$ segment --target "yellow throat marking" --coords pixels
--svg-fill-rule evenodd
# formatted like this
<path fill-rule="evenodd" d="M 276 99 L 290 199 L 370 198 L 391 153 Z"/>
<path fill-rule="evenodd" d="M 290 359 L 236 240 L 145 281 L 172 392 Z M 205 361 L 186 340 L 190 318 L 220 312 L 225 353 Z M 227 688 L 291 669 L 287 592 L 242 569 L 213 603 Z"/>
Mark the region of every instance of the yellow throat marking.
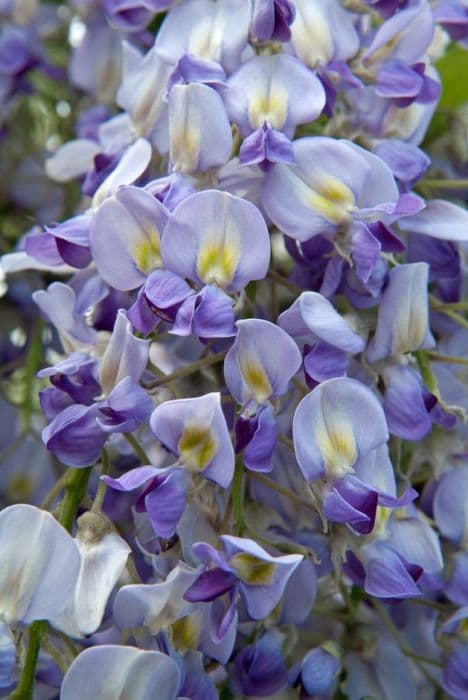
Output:
<path fill-rule="evenodd" d="M 217 442 L 210 427 L 192 423 L 185 426 L 177 447 L 181 462 L 188 470 L 197 472 L 202 470 L 207 467 L 212 460 L 216 452 L 217 446 Z"/>

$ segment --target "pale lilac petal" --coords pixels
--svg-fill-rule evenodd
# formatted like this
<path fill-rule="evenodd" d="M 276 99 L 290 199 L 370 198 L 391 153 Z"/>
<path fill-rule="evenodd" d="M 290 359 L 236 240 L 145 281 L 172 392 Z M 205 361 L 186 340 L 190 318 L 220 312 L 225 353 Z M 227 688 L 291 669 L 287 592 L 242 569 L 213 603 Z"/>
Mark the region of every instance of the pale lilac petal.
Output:
<path fill-rule="evenodd" d="M 97 417 L 98 424 L 107 432 L 133 432 L 141 424 L 148 420 L 153 408 L 153 403 L 150 397 L 145 390 L 130 377 L 128 375 L 116 385 L 105 401 L 101 402 L 99 406 L 99 413 Z"/>
<path fill-rule="evenodd" d="M 262 202 L 268 215 L 280 230 L 297 240 L 306 241 L 318 234 L 331 235 L 339 225 L 348 224 L 356 210 L 374 207 L 383 202 L 397 202 L 399 194 L 393 175 L 387 165 L 373 154 L 348 141 L 332 139 L 327 137 L 307 137 L 294 141 L 295 166 L 278 163 L 267 175 L 263 191 Z"/>
<path fill-rule="evenodd" d="M 307 382 L 310 388 L 314 388 L 316 384 L 335 377 L 345 376 L 348 368 L 349 360 L 347 353 L 323 341 L 319 341 L 312 346 L 304 345 L 304 371 Z"/>
<path fill-rule="evenodd" d="M 19 504 L 6 508 L 0 512 L 0 550 L 2 554 L 2 565 L 0 569 L 0 614 L 8 624 L 15 625 L 20 622 L 28 624 L 36 620 L 50 619 L 63 610 L 73 594 L 80 567 L 80 556 L 75 542 L 66 530 L 47 512 L 30 505 Z"/>
<path fill-rule="evenodd" d="M 278 429 L 272 407 L 268 404 L 258 413 L 258 426 L 252 438 L 244 451 L 243 457 L 246 468 L 253 471 L 265 472 L 269 472 L 273 470 L 272 459 L 273 452 L 277 442 Z"/>
<path fill-rule="evenodd" d="M 192 608 L 183 597 L 184 593 L 200 573 L 200 569 L 191 569 L 181 561 L 170 573 L 164 582 L 153 584 L 139 584 L 123 586 L 117 593 L 113 608 L 113 615 L 115 622 L 120 629 L 146 626 L 154 635 L 185 615 Z"/>
<path fill-rule="evenodd" d="M 468 531 L 468 467 L 463 466 L 445 473 L 442 477 L 435 493 L 433 504 L 434 518 L 440 531 L 443 536 L 457 544 L 461 542 L 466 538 Z"/>
<path fill-rule="evenodd" d="M 187 297 L 177 311 L 173 327 L 170 332 L 176 335 L 186 336 L 192 334 L 202 338 L 215 338 L 230 337 L 235 335 L 234 312 L 231 298 L 220 289 L 212 285 L 206 285 L 198 294 Z"/>
<path fill-rule="evenodd" d="M 42 433 L 42 439 L 48 449 L 52 452 L 66 465 L 77 467 L 87 467 L 92 465 L 96 462 L 107 439 L 107 435 L 97 423 L 98 405 L 85 406 L 74 404 L 68 406 L 55 417 L 49 425 L 45 427 Z"/>
<path fill-rule="evenodd" d="M 92 518 L 103 519 L 97 514 L 87 512 L 78 521 L 79 528 L 76 541 L 80 553 L 81 563 L 80 570 L 72 600 L 62 613 L 51 621 L 54 626 L 72 637 L 79 637 L 89 635 L 95 632 L 100 626 L 108 599 L 124 568 L 128 556 L 131 551 L 127 543 L 116 533 L 108 532 L 100 539 L 96 534 L 100 527 L 106 527 L 105 523 L 98 523 L 97 530 L 89 522 Z"/>
<path fill-rule="evenodd" d="M 399 225 L 402 230 L 414 233 L 423 234 L 443 240 L 463 242 L 468 241 L 468 212 L 461 207 L 447 201 L 435 199 L 428 202 L 426 207 L 421 212 L 409 217 L 400 220 Z"/>
<path fill-rule="evenodd" d="M 232 72 L 240 62 L 241 54 L 247 44 L 251 12 L 250 4 L 231 0 L 221 0 L 215 3 L 210 0 L 189 0 L 175 5 L 167 16 L 157 34 L 155 48 L 175 64 L 184 54 L 189 53 L 221 64 L 228 73 Z"/>
<path fill-rule="evenodd" d="M 429 266 L 425 263 L 410 263 L 396 266 L 390 271 L 388 284 L 384 292 L 379 308 L 376 332 L 368 345 L 367 354 L 368 359 L 372 362 L 389 357 L 397 358 L 402 354 L 420 349 L 433 348 L 435 343 L 429 327 L 428 298 L 428 274 Z"/>
<path fill-rule="evenodd" d="M 268 232 L 265 222 L 257 208 L 249 202 L 220 191 L 207 190 L 185 198 L 175 209 L 165 229 L 161 245 L 161 253 L 165 266 L 170 270 L 199 284 L 215 284 L 228 291 L 238 291 L 244 288 L 249 281 L 263 278 L 267 272 L 270 255 L 270 246 Z"/>
<path fill-rule="evenodd" d="M 198 83 L 192 83 L 188 85 L 174 85 L 169 94 L 169 135 L 170 145 L 169 156 L 172 170 L 188 174 L 203 172 L 222 165 L 228 161 L 232 148 L 232 136 L 230 123 L 222 100 L 216 91 L 205 85 Z"/>
<path fill-rule="evenodd" d="M 303 292 L 290 308 L 281 314 L 278 320 L 278 325 L 294 337 L 306 337 L 313 340 L 320 339 L 332 346 L 348 352 L 357 353 L 362 351 L 365 347 L 365 340 L 351 328 L 349 324 L 335 309 L 330 301 L 317 292 Z"/>
<path fill-rule="evenodd" d="M 367 565 L 366 574 L 366 578 L 364 586 L 366 592 L 379 598 L 396 598 L 398 599 L 419 596 L 420 592 L 413 578 L 410 574 L 398 555 L 392 550 L 388 548 L 381 548 L 379 552 L 379 556 L 371 557 Z"/>
<path fill-rule="evenodd" d="M 277 131 L 283 131 L 291 138 L 296 125 L 312 121 L 319 116 L 325 104 L 325 92 L 322 84 L 312 72 L 294 57 L 284 53 L 267 56 L 256 56 L 243 64 L 228 80 L 228 88 L 223 94 L 229 116 L 240 128 L 241 135 L 245 136 L 262 126 L 264 122 Z"/>
<path fill-rule="evenodd" d="M 134 647 L 111 645 L 103 645 L 86 649 L 75 659 L 65 675 L 61 689 L 61 700 L 104 700 L 111 697 L 116 700 L 131 697 L 148 700 L 154 697 L 154 689 L 158 688 L 158 700 L 176 700 L 180 679 L 179 669 L 175 661 L 164 654 L 154 651 L 144 651 Z"/>
<path fill-rule="evenodd" d="M 45 166 L 45 170 L 48 176 L 57 182 L 65 182 L 85 174 L 88 170 L 92 169 L 94 162 L 94 157 L 100 152 L 101 148 L 99 144 L 94 141 L 86 139 L 78 139 L 69 141 L 58 148 L 52 156 L 46 160 Z"/>
<path fill-rule="evenodd" d="M 383 405 L 390 432 L 406 440 L 421 440 L 431 429 L 432 423 L 424 401 L 422 382 L 418 374 L 410 367 L 403 365 L 393 365 L 383 369 L 383 378 L 386 386 Z"/>
<path fill-rule="evenodd" d="M 148 492 L 144 499 L 145 508 L 147 512 L 154 530 L 157 535 L 163 538 L 169 538 L 173 536 L 176 530 L 177 525 L 186 507 L 186 494 L 187 484 L 186 473 L 181 469 L 173 469 L 167 473 L 165 477 L 161 482 Z"/>
<path fill-rule="evenodd" d="M 324 381 L 302 400 L 296 410 L 293 421 L 293 437 L 297 460 L 306 479 L 311 480 L 325 476 L 339 478 L 352 471 L 357 461 L 374 449 L 388 440 L 388 429 L 382 408 L 374 393 L 367 387 L 357 380 L 345 378 L 337 378 Z"/>
<path fill-rule="evenodd" d="M 69 286 L 60 282 L 54 282 L 45 290 L 39 290 L 33 293 L 33 298 L 35 302 L 41 310 L 49 319 L 52 324 L 60 331 L 70 335 L 82 343 L 93 344 L 96 338 L 96 333 L 94 329 L 88 326 L 84 318 L 77 313 L 75 291 Z"/>
<path fill-rule="evenodd" d="M 152 431 L 167 449 L 178 456 L 181 464 L 190 471 L 200 472 L 207 478 L 226 488 L 231 483 L 234 472 L 234 451 L 220 402 L 220 393 L 212 393 L 195 398 L 167 401 L 157 407 L 153 412 L 150 421 Z"/>
<path fill-rule="evenodd" d="M 131 331 L 131 325 L 124 310 L 120 309 L 117 315 L 112 335 L 109 341 L 101 363 L 100 380 L 103 390 L 107 395 L 124 378 L 128 376 L 132 378 L 134 382 L 138 382 L 147 364 L 149 349 L 149 341 L 135 337 Z"/>
<path fill-rule="evenodd" d="M 220 537 L 227 555 L 230 559 L 237 554 L 245 553 L 259 560 L 275 565 L 271 584 L 251 585 L 241 582 L 241 591 L 244 598 L 247 610 L 252 619 L 263 619 L 268 616 L 281 599 L 288 581 L 294 571 L 303 559 L 303 555 L 285 555 L 276 557 L 269 554 L 253 540 L 225 535 Z"/>
<path fill-rule="evenodd" d="M 101 478 L 106 484 L 112 488 L 122 492 L 132 491 L 142 486 L 150 480 L 167 474 L 167 469 L 161 469 L 151 466 L 141 466 L 127 472 L 118 478 L 115 478 L 105 475 Z"/>
<path fill-rule="evenodd" d="M 238 330 L 235 342 L 226 356 L 224 364 L 224 373 L 227 386 L 238 403 L 243 404 L 252 399 L 260 403 L 270 398 L 284 394 L 287 390 L 291 379 L 299 369 L 301 364 L 301 357 L 300 352 L 296 344 L 285 331 L 271 322 L 259 319 L 246 319 L 237 322 L 236 326 Z"/>
<path fill-rule="evenodd" d="M 168 153 L 168 124 L 167 103 L 165 99 L 167 81 L 174 67 L 174 62 L 166 58 L 153 47 L 143 57 L 132 56 L 122 82 L 117 93 L 117 104 L 124 109 L 131 119 L 131 125 L 136 132 L 151 139 L 161 153 Z"/>
<path fill-rule="evenodd" d="M 443 561 L 439 538 L 429 524 L 419 517 L 408 517 L 406 518 L 393 518 L 389 527 L 391 533 L 390 540 L 392 544 L 398 552 L 405 560 L 422 568 L 427 574 L 435 574 L 441 571 L 443 567 Z"/>
<path fill-rule="evenodd" d="M 93 218 L 90 236 L 91 249 L 94 261 L 102 278 L 115 289 L 124 290 L 134 289 L 144 283 L 148 273 L 161 265 L 159 253 L 161 233 L 168 219 L 168 211 L 155 197 L 140 188 L 128 186 L 120 188 L 115 194 L 104 201 Z"/>
<path fill-rule="evenodd" d="M 291 42 L 294 52 L 305 64 L 313 68 L 326 64 L 333 60 L 348 60 L 357 53 L 359 46 L 359 38 L 353 22 L 353 15 L 345 10 L 337 0 L 295 0 L 296 16 L 291 28 L 292 35 Z"/>
<path fill-rule="evenodd" d="M 413 6 L 396 13 L 382 24 L 378 29 L 370 45 L 363 55 L 364 63 L 373 58 L 379 50 L 388 47 L 391 51 L 391 56 L 410 64 L 419 60 L 424 54 L 433 38 L 434 28 L 434 22 L 430 5 L 425 2 L 418 2 Z"/>
<path fill-rule="evenodd" d="M 114 170 L 106 179 L 95 193 L 93 199 L 93 207 L 96 208 L 103 202 L 106 197 L 110 195 L 123 185 L 128 185 L 134 182 L 146 169 L 151 159 L 152 153 L 152 149 L 150 143 L 141 137 L 127 149 Z"/>

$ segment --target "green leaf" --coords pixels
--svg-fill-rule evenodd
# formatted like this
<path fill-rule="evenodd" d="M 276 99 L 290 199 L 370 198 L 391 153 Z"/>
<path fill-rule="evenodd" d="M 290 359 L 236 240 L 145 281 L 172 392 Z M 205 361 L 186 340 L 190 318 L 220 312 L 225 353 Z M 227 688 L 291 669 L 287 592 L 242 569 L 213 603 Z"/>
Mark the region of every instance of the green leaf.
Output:
<path fill-rule="evenodd" d="M 467 82 L 464 78 L 468 73 L 468 50 L 454 44 L 449 47 L 446 54 L 435 64 L 440 74 L 442 85 L 442 92 L 440 102 L 440 107 L 447 108 L 455 108 L 468 101 L 468 86 Z"/>

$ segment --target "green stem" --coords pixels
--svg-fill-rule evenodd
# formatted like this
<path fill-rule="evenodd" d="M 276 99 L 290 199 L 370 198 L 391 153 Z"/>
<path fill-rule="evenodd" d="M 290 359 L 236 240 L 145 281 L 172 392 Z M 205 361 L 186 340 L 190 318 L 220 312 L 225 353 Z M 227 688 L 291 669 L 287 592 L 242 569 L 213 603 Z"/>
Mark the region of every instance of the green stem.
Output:
<path fill-rule="evenodd" d="M 242 536 L 244 528 L 243 511 L 244 481 L 244 468 L 242 462 L 238 461 L 236 465 L 232 486 L 232 492 L 233 510 L 235 527 L 239 536 Z"/>
<path fill-rule="evenodd" d="M 437 381 L 431 369 L 430 364 L 429 358 L 427 352 L 423 350 L 419 350 L 414 353 L 418 363 L 424 383 L 429 391 L 437 396 L 438 396 L 438 388 Z"/>
<path fill-rule="evenodd" d="M 426 187 L 436 188 L 453 189 L 461 189 L 468 188 L 468 179 L 423 179 L 421 182 L 422 185 Z"/>
<path fill-rule="evenodd" d="M 438 310 L 448 309 L 449 310 L 468 310 L 468 301 L 452 302 L 442 302 L 437 299 L 437 297 L 431 297 L 432 304 L 432 308 Z"/>
<path fill-rule="evenodd" d="M 35 673 L 41 642 L 46 630 L 47 622 L 43 620 L 32 622 L 29 628 L 29 641 L 25 659 L 20 679 L 17 687 L 10 696 L 10 700 L 33 700 L 33 692 L 35 677 Z"/>
<path fill-rule="evenodd" d="M 266 487 L 295 502 L 302 506 L 317 512 L 316 506 L 302 498 L 289 489 L 278 484 L 262 474 L 260 473 L 250 471 L 246 473 L 248 477 L 261 483 Z"/>
<path fill-rule="evenodd" d="M 151 461 L 143 448 L 136 439 L 131 433 L 123 433 L 124 437 L 131 446 L 135 453 L 139 458 L 142 464 L 146 465 L 150 465 Z"/>
<path fill-rule="evenodd" d="M 267 275 L 270 279 L 281 285 L 289 290 L 296 295 L 300 294 L 305 290 L 291 282 L 280 274 L 275 271 L 274 269 L 270 268 Z"/>
<path fill-rule="evenodd" d="M 459 325 L 465 328 L 468 328 L 468 320 L 466 319 L 460 314 L 453 310 L 454 306 L 453 304 L 445 304 L 432 294 L 430 294 L 429 297 L 432 310 L 442 313 L 454 321 Z M 462 306 L 458 306 L 456 307 L 462 310 L 466 307 Z M 460 304 L 464 304 L 466 302 L 460 302 Z"/>
<path fill-rule="evenodd" d="M 91 472 L 91 467 L 81 468 L 70 469 L 70 474 L 65 487 L 65 496 L 61 504 L 60 521 L 67 531 L 71 531 L 74 523 L 77 510 L 82 500 L 86 494 L 88 482 Z"/>
<path fill-rule="evenodd" d="M 159 387 L 182 378 L 187 377 L 204 368 L 223 361 L 226 354 L 225 351 L 204 357 L 188 365 L 184 366 L 161 378 L 147 384 L 146 387 L 151 389 Z"/>
<path fill-rule="evenodd" d="M 34 406 L 33 399 L 33 389 L 36 373 L 40 365 L 42 349 L 42 339 L 41 334 L 42 328 L 42 324 L 39 320 L 34 327 L 32 333 L 30 345 L 27 355 L 25 369 L 23 407 L 23 419 L 26 426 L 30 426 Z"/>
<path fill-rule="evenodd" d="M 450 363 L 451 364 L 468 365 L 468 358 L 464 358 L 451 356 L 429 351 L 428 354 L 430 361 Z"/>
<path fill-rule="evenodd" d="M 69 471 L 66 471 L 60 476 L 46 496 L 41 504 L 41 509 L 47 510 L 52 504 L 55 499 L 59 494 L 65 487 L 70 477 Z"/>
<path fill-rule="evenodd" d="M 106 483 L 100 479 L 96 493 L 91 510 L 100 513 L 102 510 L 102 506 L 104 499 L 106 493 L 107 487 Z M 101 469 L 101 474 L 105 475 L 109 474 L 109 459 L 107 450 L 103 447 L 101 462 L 102 462 Z"/>

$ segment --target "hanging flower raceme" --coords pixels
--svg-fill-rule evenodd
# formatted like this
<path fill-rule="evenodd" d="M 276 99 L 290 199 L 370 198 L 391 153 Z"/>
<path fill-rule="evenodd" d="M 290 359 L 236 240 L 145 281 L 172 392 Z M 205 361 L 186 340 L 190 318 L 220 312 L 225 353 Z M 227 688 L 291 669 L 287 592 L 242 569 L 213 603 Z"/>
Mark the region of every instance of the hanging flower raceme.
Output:
<path fill-rule="evenodd" d="M 466 265 L 467 114 L 462 77 L 468 34 L 468 0 L 74 0 L 69 7 L 35 0 L 0 0 L 0 214 L 5 254 L 0 262 L 2 392 L 0 407 L 0 696 L 71 700 L 233 700 L 238 697 L 434 700 L 438 694 L 468 700 L 466 629 L 468 618 L 468 487 Z"/>

